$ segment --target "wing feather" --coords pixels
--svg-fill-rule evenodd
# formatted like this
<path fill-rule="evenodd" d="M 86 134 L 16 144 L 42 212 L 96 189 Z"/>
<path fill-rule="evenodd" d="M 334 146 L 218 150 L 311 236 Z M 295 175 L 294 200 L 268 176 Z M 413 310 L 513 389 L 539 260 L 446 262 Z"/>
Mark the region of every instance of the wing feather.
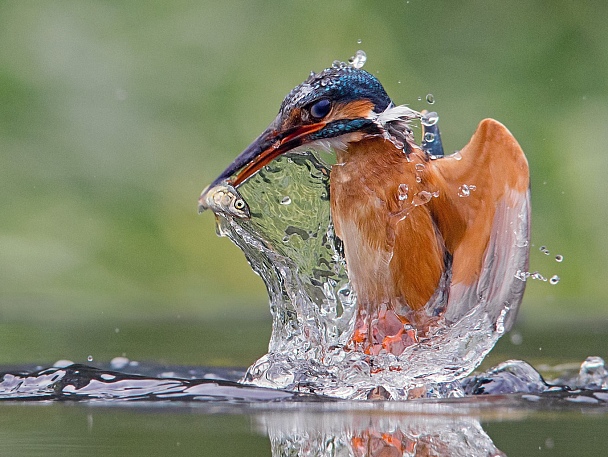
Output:
<path fill-rule="evenodd" d="M 528 163 L 521 148 L 511 133 L 500 123 L 492 119 L 486 119 L 481 122 L 469 143 L 456 156 L 449 156 L 432 162 L 437 180 L 436 184 L 441 190 L 442 194 L 432 209 L 449 252 L 453 255 L 452 278 L 445 317 L 450 323 L 458 320 L 480 301 L 496 303 L 491 309 L 498 315 L 506 305 L 507 310 L 517 310 L 526 284 L 518 277 L 518 271 L 526 271 L 528 267 L 530 228 L 530 200 Z M 509 328 L 515 317 L 514 311 L 505 318 L 505 327 Z"/>

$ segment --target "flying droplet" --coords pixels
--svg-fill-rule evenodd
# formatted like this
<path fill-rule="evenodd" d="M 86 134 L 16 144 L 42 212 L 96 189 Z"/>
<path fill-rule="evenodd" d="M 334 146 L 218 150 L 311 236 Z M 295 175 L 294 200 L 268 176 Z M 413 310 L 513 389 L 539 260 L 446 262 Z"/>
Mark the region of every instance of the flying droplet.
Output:
<path fill-rule="evenodd" d="M 91 355 L 90 355 L 87 357 L 87 361 L 90 362 L 94 361 L 93 360 L 93 356 Z"/>
<path fill-rule="evenodd" d="M 406 184 L 400 184 L 398 188 L 398 199 L 401 201 L 407 200 L 408 196 L 409 186 Z"/>
<path fill-rule="evenodd" d="M 435 103 L 435 99 L 433 95 L 433 94 L 430 93 L 426 95 L 426 100 L 428 104 L 433 104 Z"/>
<path fill-rule="evenodd" d="M 349 60 L 350 65 L 354 68 L 359 69 L 363 67 L 367 59 L 366 53 L 362 50 L 358 50 L 353 57 L 352 56 Z"/>
<path fill-rule="evenodd" d="M 555 258 L 556 262 L 560 262 L 560 264 L 563 260 L 563 256 L 561 255 L 556 255 Z"/>
<path fill-rule="evenodd" d="M 357 42 L 359 44 L 363 43 L 362 42 L 362 39 L 358 39 Z"/>
<path fill-rule="evenodd" d="M 439 118 L 436 112 L 431 112 L 423 115 L 421 119 L 421 123 L 425 126 L 432 126 L 438 123 Z"/>
<path fill-rule="evenodd" d="M 281 199 L 280 204 L 284 205 L 288 205 L 292 202 L 289 196 L 285 196 Z"/>
<path fill-rule="evenodd" d="M 428 143 L 434 142 L 435 138 L 435 137 L 434 133 L 430 132 L 426 132 L 424 136 L 424 141 Z"/>
<path fill-rule="evenodd" d="M 521 345 L 523 342 L 523 338 L 521 334 L 517 332 L 512 332 L 510 335 L 510 339 L 512 344 L 517 345 Z"/>
<path fill-rule="evenodd" d="M 557 275 L 553 275 L 549 280 L 550 284 L 555 285 L 559 283 L 560 279 L 561 278 Z"/>
<path fill-rule="evenodd" d="M 414 196 L 412 202 L 414 206 L 418 206 L 423 205 L 427 203 L 431 200 L 432 196 L 431 192 L 426 191 L 422 191 L 420 192 Z"/>
<path fill-rule="evenodd" d="M 539 249 L 543 254 L 548 255 L 550 254 L 549 250 L 544 245 L 539 248 Z"/>
<path fill-rule="evenodd" d="M 422 97 L 420 96 L 416 99 L 418 99 L 418 101 L 422 101 Z"/>

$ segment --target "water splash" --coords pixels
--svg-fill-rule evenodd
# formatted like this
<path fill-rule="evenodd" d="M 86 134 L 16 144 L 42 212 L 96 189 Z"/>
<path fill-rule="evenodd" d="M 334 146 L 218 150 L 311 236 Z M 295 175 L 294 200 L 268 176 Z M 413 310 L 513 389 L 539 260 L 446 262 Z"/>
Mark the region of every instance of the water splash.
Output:
<path fill-rule="evenodd" d="M 141 363 L 118 356 L 109 364 L 102 364 L 100 368 L 72 363 L 61 367 L 41 368 L 24 367 L 18 369 L 0 370 L 0 401 L 48 400 L 63 401 L 134 401 L 221 402 L 225 404 L 305 401 L 313 404 L 320 402 L 335 404 L 335 399 L 311 394 L 248 386 L 236 382 L 244 376 L 244 370 L 218 367 L 204 367 L 170 366 Z M 459 384 L 459 388 L 469 399 L 461 400 L 477 408 L 481 404 L 474 397 L 490 395 L 520 394 L 523 398 L 538 402 L 545 401 L 553 405 L 556 401 L 608 405 L 608 372 L 602 357 L 592 356 L 579 365 L 573 364 L 541 367 L 543 371 L 561 373 L 558 378 L 545 380 L 541 374 L 526 362 L 519 360 L 509 360 L 485 372 L 464 378 Z M 407 401 L 382 405 L 383 412 L 403 410 L 413 412 Z M 444 410 L 455 403 L 417 403 L 419 407 L 430 405 Z M 382 387 L 371 392 L 370 398 L 380 399 L 385 392 Z M 340 409 L 359 411 L 355 403 L 344 403 Z M 426 395 L 423 389 L 410 390 L 410 398 Z M 118 371 L 115 366 L 115 359 L 125 359 L 127 363 Z"/>
<path fill-rule="evenodd" d="M 287 154 L 278 158 L 240 186 L 238 191 L 251 208 L 251 219 L 234 217 L 229 211 L 218 211 L 218 233 L 227 236 L 243 250 L 251 266 L 263 278 L 269 293 L 273 327 L 268 353 L 250 367 L 244 379 L 249 384 L 355 399 L 367 398 L 380 388 L 386 397 L 397 399 L 415 396 L 438 397 L 460 396 L 464 394 L 459 381 L 476 367 L 491 349 L 499 337 L 512 326 L 517 306 L 512 294 L 520 287 L 512 283 L 513 289 L 500 288 L 501 300 L 486 296 L 475 303 L 458 303 L 419 343 L 409 346 L 399 355 L 384 352 L 373 356 L 350 349 L 348 345 L 353 335 L 357 308 L 356 296 L 348 278 L 340 240 L 336 238 L 330 218 L 329 181 L 330 168 L 313 152 Z M 428 202 L 435 194 L 416 195 L 421 205 Z M 285 194 L 290 196 L 291 205 L 283 205 L 279 203 Z M 528 222 L 523 214 L 518 220 L 524 225 Z M 528 235 L 523 229 L 519 237 Z M 400 195 L 407 195 L 403 188 Z M 519 238 L 513 242 L 519 246 Z"/>
<path fill-rule="evenodd" d="M 116 371 L 100 369 L 84 365 L 73 364 L 61 368 L 55 367 L 29 372 L 10 372 L 0 373 L 0 400 L 11 400 L 102 401 L 106 402 L 121 401 L 194 401 L 253 402 L 288 401 L 299 398 L 308 398 L 309 396 L 295 393 L 244 386 L 236 381 L 233 373 L 225 369 L 219 369 L 219 373 L 213 375 L 213 379 L 206 379 L 205 373 L 196 372 L 199 376 L 191 380 L 187 373 L 158 372 L 158 367 L 154 369 L 153 375 L 128 374 Z M 223 375 L 232 379 L 222 379 Z"/>

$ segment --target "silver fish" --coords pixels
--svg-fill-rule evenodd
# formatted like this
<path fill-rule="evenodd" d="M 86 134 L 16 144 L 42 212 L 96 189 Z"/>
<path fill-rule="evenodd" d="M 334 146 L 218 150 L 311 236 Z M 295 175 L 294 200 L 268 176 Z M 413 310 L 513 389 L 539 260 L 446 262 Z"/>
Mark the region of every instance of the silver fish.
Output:
<path fill-rule="evenodd" d="M 244 219 L 251 219 L 251 213 L 248 205 L 236 189 L 227 182 L 223 182 L 211 188 L 205 188 L 200 196 L 198 209 L 200 213 L 207 209 L 209 209 L 215 213 L 219 213 Z"/>

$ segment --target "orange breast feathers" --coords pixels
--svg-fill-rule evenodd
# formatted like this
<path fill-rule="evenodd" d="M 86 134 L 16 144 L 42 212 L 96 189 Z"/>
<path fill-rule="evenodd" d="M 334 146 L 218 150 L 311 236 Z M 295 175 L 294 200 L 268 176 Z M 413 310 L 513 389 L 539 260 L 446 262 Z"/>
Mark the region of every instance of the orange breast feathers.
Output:
<path fill-rule="evenodd" d="M 337 235 L 344 241 L 345 255 L 350 278 L 361 304 L 371 306 L 389 303 L 399 314 L 405 314 L 406 309 L 417 310 L 424 306 L 435 292 L 444 268 L 444 243 L 436 228 L 428 203 L 433 197 L 422 178 L 425 165 L 423 153 L 410 155 L 411 161 L 389 141 L 379 138 L 372 138 L 350 144 L 347 151 L 337 151 L 338 164 L 333 167 L 330 180 L 332 218 Z"/>

